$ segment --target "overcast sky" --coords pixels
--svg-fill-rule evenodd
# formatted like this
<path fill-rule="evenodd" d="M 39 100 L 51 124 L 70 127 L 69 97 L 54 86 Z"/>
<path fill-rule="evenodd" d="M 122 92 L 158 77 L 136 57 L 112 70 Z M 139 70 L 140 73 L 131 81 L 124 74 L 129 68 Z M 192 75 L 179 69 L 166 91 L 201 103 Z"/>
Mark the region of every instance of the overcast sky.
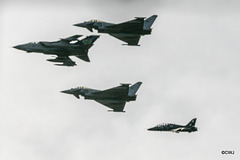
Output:
<path fill-rule="evenodd" d="M 236 0 L 214 0 L 210 2 L 206 0 L 169 0 L 120 0 L 50 1 L 32 1 L 28 0 L 10 1 L 0 1 L 0 127 L 0 160 L 97 160 L 147 160 L 171 160 L 175 159 L 182 160 L 224 159 L 235 160 L 240 154 L 240 130 L 239 126 L 240 120 L 239 114 L 240 110 L 240 44 L 240 3 Z M 77 67 L 58 67 L 45 60 L 52 56 L 33 53 L 29 54 L 11 47 L 16 45 L 36 41 L 55 41 L 76 34 L 89 35 L 98 33 L 91 33 L 86 29 L 71 25 L 93 19 L 116 23 L 123 22 L 138 17 L 148 17 L 154 14 L 159 15 L 153 26 L 152 35 L 143 36 L 140 40 L 140 47 L 122 46 L 123 42 L 103 33 L 89 52 L 91 63 L 87 63 L 76 58 L 71 57 L 77 63 Z M 144 82 L 138 92 L 137 100 L 126 104 L 125 109 L 126 113 L 119 113 L 107 112 L 108 108 L 93 101 L 81 99 L 77 99 L 73 96 L 61 93 L 59 91 L 79 86 L 84 86 L 96 89 L 106 89 L 116 86 L 120 83 L 134 83 L 140 81 Z M 198 132 L 190 133 L 150 132 L 146 129 L 161 123 L 169 123 L 186 124 L 193 118 L 197 118 L 196 126 L 200 128 Z M 222 150 L 236 151 L 234 155 L 221 155 Z"/>

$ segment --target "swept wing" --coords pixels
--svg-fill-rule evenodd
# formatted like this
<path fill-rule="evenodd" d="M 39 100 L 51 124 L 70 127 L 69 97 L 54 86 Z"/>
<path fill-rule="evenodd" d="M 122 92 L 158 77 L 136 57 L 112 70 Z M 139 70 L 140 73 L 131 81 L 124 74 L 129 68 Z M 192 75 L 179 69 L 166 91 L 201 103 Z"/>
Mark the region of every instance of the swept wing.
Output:
<path fill-rule="evenodd" d="M 185 130 L 185 128 L 183 127 L 179 128 L 177 128 L 172 130 L 173 132 L 178 133 Z"/>
<path fill-rule="evenodd" d="M 124 112 L 123 110 L 126 103 L 125 101 L 115 100 L 95 100 L 95 101 L 100 103 L 112 109 L 113 109 L 114 112 Z"/>
<path fill-rule="evenodd" d="M 127 45 L 133 45 L 138 46 L 139 41 L 141 36 L 140 35 L 128 34 L 109 34 L 112 36 L 118 39 L 127 43 Z"/>

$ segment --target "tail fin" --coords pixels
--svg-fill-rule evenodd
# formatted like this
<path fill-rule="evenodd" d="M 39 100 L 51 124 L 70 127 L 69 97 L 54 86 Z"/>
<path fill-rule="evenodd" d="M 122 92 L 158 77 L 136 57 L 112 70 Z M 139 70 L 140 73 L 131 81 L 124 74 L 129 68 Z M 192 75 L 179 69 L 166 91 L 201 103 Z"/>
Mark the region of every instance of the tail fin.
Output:
<path fill-rule="evenodd" d="M 128 96 L 129 95 L 130 96 L 134 96 L 138 90 L 142 83 L 143 82 L 138 82 L 136 83 L 129 88 Z"/>
<path fill-rule="evenodd" d="M 146 30 L 150 30 L 152 25 L 157 17 L 157 15 L 154 15 L 150 17 L 145 20 L 144 23 L 143 29 Z"/>
<path fill-rule="evenodd" d="M 84 45 L 84 46 L 88 46 L 89 49 L 93 44 L 100 36 L 98 35 L 90 35 L 92 36 L 88 36 L 77 43 Z"/>
<path fill-rule="evenodd" d="M 198 118 L 195 118 L 193 119 L 185 126 L 190 127 L 194 127 L 196 122 L 196 119 Z"/>

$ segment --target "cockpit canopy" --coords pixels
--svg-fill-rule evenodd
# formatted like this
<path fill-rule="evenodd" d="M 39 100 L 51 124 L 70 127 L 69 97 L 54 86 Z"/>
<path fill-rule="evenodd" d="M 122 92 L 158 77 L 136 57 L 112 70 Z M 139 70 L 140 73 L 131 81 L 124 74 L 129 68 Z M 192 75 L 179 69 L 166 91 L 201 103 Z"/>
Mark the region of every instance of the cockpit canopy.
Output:
<path fill-rule="evenodd" d="M 174 124 L 162 123 L 164 124 L 159 124 L 155 127 L 163 127 L 164 126 L 173 127 Z"/>
<path fill-rule="evenodd" d="M 26 46 L 33 47 L 34 47 L 38 44 L 40 43 L 38 42 L 29 42 L 31 43 L 27 43 Z"/>
<path fill-rule="evenodd" d="M 103 22 L 99 20 L 89 20 L 91 21 L 87 21 L 90 22 Z"/>
<path fill-rule="evenodd" d="M 77 89 L 89 89 L 87 87 L 79 86 L 81 87 L 77 87 Z"/>

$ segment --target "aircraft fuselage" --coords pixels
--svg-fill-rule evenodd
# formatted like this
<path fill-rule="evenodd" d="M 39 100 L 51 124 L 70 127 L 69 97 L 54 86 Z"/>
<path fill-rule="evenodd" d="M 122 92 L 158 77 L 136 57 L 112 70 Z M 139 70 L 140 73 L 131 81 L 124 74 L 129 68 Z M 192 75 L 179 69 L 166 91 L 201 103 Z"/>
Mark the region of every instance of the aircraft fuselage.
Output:
<path fill-rule="evenodd" d="M 111 95 L 113 96 L 109 95 L 99 95 L 89 94 L 87 95 L 83 95 L 85 99 L 98 100 L 103 100 L 112 99 L 116 99 L 120 100 L 127 101 L 127 102 L 136 100 L 136 96 L 121 96 Z"/>
<path fill-rule="evenodd" d="M 98 94 L 96 93 L 101 91 L 100 90 L 88 89 L 83 88 L 79 87 L 77 88 L 73 88 L 69 90 L 63 91 L 65 93 L 77 95 L 80 95 L 84 97 L 84 99 L 93 100 L 103 100 L 116 99 L 125 101 L 129 102 L 130 101 L 135 101 L 136 99 L 136 95 L 132 96 L 124 96 L 113 94 L 103 95 L 105 94 Z"/>
<path fill-rule="evenodd" d="M 110 27 L 115 25 L 116 24 L 112 24 L 103 22 L 96 22 L 91 26 L 89 26 L 89 27 L 94 29 L 98 31 L 98 33 L 102 33 L 115 34 L 127 34 L 140 35 L 144 35 L 151 34 L 152 29 L 147 30 L 141 29 L 137 29 L 139 30 L 135 29 L 131 30 L 131 28 L 126 29 L 124 28 L 112 28 Z"/>
<path fill-rule="evenodd" d="M 15 48 L 22 50 L 23 50 L 29 53 L 32 52 L 42 53 L 44 54 L 51 55 L 66 56 L 79 55 L 87 52 L 87 49 L 83 48 L 78 45 L 70 44 L 61 44 L 45 42 L 39 42 L 37 43 L 29 43 L 21 45 L 16 46 Z"/>
<path fill-rule="evenodd" d="M 150 131 L 170 131 L 178 133 L 181 132 L 190 132 L 188 133 L 192 132 L 197 131 L 197 128 L 193 126 L 193 127 L 184 126 L 180 125 L 172 124 L 160 124 L 162 125 L 158 125 L 152 128 L 147 129 Z"/>

